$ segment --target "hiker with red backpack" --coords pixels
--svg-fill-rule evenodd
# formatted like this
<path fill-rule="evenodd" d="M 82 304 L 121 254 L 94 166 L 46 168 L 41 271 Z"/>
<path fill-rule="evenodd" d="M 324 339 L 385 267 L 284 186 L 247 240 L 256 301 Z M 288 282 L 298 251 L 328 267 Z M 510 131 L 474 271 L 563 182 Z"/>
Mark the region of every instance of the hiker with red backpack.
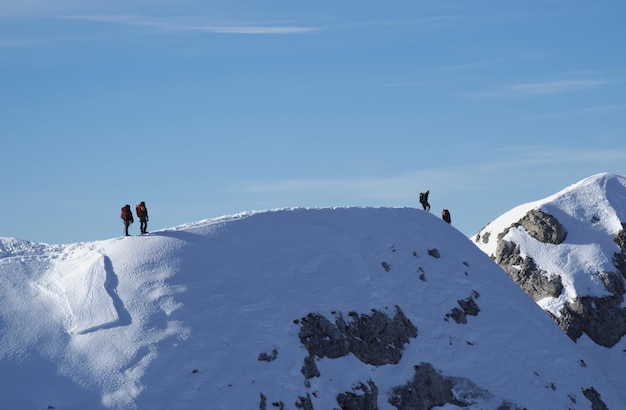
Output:
<path fill-rule="evenodd" d="M 139 217 L 140 224 L 140 228 L 141 234 L 147 234 L 147 232 L 148 212 L 144 201 L 143 201 L 136 205 L 136 212 L 138 219 Z"/>
<path fill-rule="evenodd" d="M 131 208 L 129 204 L 126 204 L 121 210 L 121 214 L 120 216 L 123 221 L 125 229 L 125 236 L 130 236 L 129 232 L 128 231 L 130 224 L 134 223 L 134 219 L 132 213 Z"/>
<path fill-rule="evenodd" d="M 447 209 L 443 209 L 442 212 L 442 219 L 449 224 L 451 224 L 451 217 L 449 212 Z"/>

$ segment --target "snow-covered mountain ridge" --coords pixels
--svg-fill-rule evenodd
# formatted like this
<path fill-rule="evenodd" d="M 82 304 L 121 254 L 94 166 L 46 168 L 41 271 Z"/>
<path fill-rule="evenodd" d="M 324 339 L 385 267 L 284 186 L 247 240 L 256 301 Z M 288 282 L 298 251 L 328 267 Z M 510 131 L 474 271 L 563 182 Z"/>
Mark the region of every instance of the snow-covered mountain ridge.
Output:
<path fill-rule="evenodd" d="M 544 309 L 551 315 L 571 339 L 587 349 L 603 367 L 618 391 L 626 392 L 626 385 L 623 381 L 622 370 L 626 364 L 624 353 L 626 346 L 626 308 L 624 304 L 626 269 L 626 177 L 603 173 L 587 178 L 549 197 L 519 206 L 504 214 L 482 229 L 475 238 L 477 245 L 490 256 Z"/>
<path fill-rule="evenodd" d="M 432 215 L 416 209 L 368 208 L 340 208 L 332 209 L 296 209 L 246 213 L 159 231 L 147 236 L 65 245 L 45 245 L 7 238 L 0 239 L 0 379 L 3 385 L 0 408 L 17 409 L 288 409 L 379 408 L 562 409 L 621 408 L 625 407 L 600 370 L 501 269 L 460 232 Z"/>

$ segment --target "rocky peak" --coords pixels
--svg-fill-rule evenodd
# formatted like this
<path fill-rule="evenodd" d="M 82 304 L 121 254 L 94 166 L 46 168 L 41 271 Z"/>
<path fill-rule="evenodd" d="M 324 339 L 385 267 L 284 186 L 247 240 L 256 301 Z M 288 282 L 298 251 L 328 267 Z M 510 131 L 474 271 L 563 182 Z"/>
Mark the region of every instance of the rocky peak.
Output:
<path fill-rule="evenodd" d="M 570 338 L 576 342 L 584 333 L 597 344 L 604 347 L 614 347 L 626 334 L 626 311 L 623 307 L 626 275 L 626 224 L 621 222 L 626 216 L 621 214 L 621 200 L 626 194 L 626 178 L 610 174 L 600 174 L 579 182 L 548 198 L 517 207 L 484 228 L 477 234 L 475 241 L 529 296 L 543 307 Z M 575 232 L 571 240 L 569 228 Z"/>

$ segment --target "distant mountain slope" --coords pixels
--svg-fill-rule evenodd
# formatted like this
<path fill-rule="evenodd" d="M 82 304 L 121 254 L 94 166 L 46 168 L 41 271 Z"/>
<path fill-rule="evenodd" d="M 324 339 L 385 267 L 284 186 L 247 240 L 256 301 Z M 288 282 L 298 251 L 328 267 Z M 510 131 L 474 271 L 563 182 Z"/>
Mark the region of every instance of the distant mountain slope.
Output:
<path fill-rule="evenodd" d="M 626 177 L 603 173 L 585 179 L 547 198 L 519 206 L 501 216 L 481 230 L 475 238 L 478 246 L 489 255 L 543 308 L 550 313 L 570 338 L 589 348 L 619 391 L 626 392 L 626 384 L 623 380 L 622 370 L 626 364 L 624 336 L 626 332 L 626 310 L 624 303 L 626 268 L 626 234 L 624 230 L 626 219 Z"/>
<path fill-rule="evenodd" d="M 493 262 L 458 231 L 431 214 L 413 209 L 340 208 L 336 209 L 298 209 L 249 213 L 204 221 L 144 236 L 52 247 L 8 238 L 0 239 L 0 380 L 3 386 L 0 408 L 39 409 L 322 409 L 433 409 L 574 409 L 625 408 L 600 370 Z"/>

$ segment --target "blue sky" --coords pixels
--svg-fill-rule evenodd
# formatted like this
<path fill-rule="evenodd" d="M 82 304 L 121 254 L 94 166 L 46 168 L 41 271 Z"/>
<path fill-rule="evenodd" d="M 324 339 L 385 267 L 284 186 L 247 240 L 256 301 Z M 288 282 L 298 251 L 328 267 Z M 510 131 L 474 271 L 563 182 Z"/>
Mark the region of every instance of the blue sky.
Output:
<path fill-rule="evenodd" d="M 0 235 L 56 244 L 103 239 L 121 235 L 120 206 L 147 201 L 152 230 L 243 211 L 289 207 L 354 206 L 418 206 L 418 192 L 429 188 L 433 214 L 449 207 L 453 225 L 469 236 L 512 207 L 549 195 L 600 171 L 626 175 L 626 24 L 626 4 L 622 1 L 555 0 L 493 1 L 252 1 L 76 1 L 0 1 L 0 121 L 2 176 Z"/>

